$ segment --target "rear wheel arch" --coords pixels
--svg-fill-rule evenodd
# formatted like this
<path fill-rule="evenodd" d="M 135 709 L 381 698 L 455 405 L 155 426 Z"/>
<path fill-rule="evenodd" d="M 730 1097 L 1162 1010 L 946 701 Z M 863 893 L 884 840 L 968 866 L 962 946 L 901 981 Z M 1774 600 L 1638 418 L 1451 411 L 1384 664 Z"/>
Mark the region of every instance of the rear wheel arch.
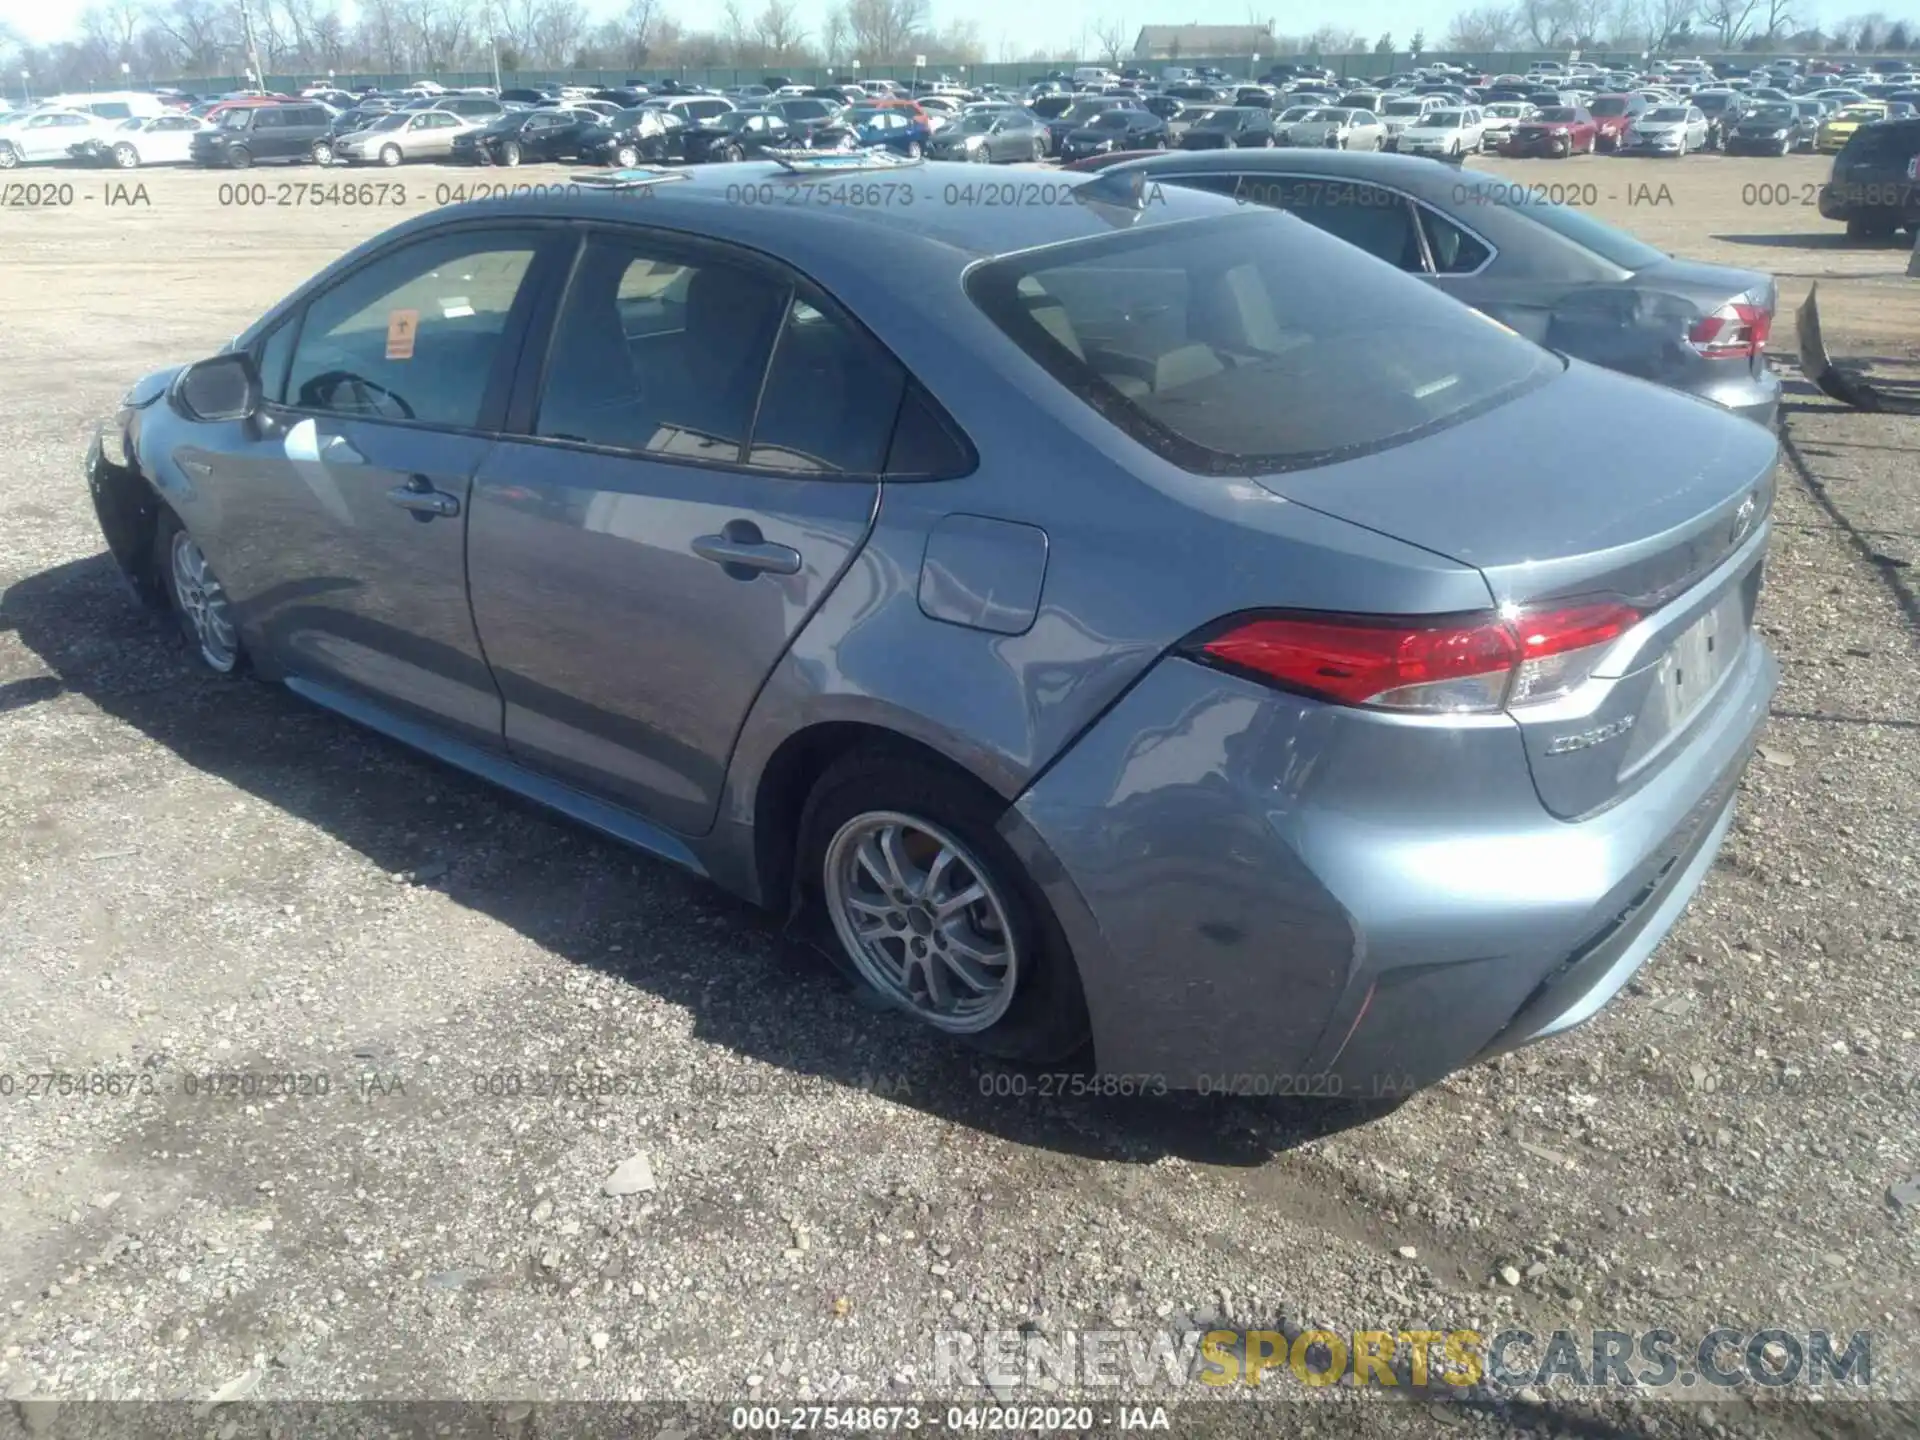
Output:
<path fill-rule="evenodd" d="M 1004 805 L 1011 802 L 972 769 L 932 745 L 885 726 L 865 721 L 832 720 L 815 723 L 786 737 L 769 756 L 755 784 L 752 809 L 754 866 L 763 903 L 775 908 L 786 908 L 800 900 L 795 884 L 802 823 L 808 803 L 823 776 L 845 758 L 858 752 L 917 761 L 969 782 Z"/>

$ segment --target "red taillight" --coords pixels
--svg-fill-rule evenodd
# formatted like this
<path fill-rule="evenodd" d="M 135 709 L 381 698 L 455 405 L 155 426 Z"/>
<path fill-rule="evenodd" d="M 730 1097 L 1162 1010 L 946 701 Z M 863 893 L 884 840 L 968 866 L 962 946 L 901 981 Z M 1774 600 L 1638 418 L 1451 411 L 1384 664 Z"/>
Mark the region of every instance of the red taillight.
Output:
<path fill-rule="evenodd" d="M 1763 307 L 1743 302 L 1732 302 L 1696 322 L 1688 332 L 1688 343 L 1705 358 L 1750 358 L 1761 353 L 1770 337 L 1772 313 Z"/>
<path fill-rule="evenodd" d="M 1438 621 L 1355 618 L 1262 617 L 1236 623 L 1196 647 L 1203 657 L 1291 689 L 1341 704 L 1421 712 L 1491 712 L 1508 705 L 1535 703 L 1563 694 L 1586 679 L 1605 647 L 1639 620 L 1639 612 L 1623 604 L 1608 602 L 1547 610 L 1523 611 L 1510 618 L 1481 613 Z"/>

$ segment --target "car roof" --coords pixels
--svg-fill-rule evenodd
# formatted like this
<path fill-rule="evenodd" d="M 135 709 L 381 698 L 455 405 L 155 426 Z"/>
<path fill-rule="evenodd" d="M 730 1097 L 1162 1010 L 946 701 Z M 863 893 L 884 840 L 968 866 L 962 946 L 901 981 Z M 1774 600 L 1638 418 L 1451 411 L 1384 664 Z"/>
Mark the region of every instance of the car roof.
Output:
<path fill-rule="evenodd" d="M 807 167 L 795 172 L 772 160 L 662 172 L 686 177 L 646 186 L 643 193 L 590 183 L 481 200 L 436 210 L 399 228 L 406 231 L 456 220 L 542 218 L 640 224 L 753 248 L 790 260 L 831 288 L 837 271 L 872 271 L 879 253 L 915 254 L 923 263 L 942 255 L 956 271 L 984 258 L 1109 234 L 1115 231 L 1243 211 L 1231 198 L 1173 186 L 1157 190 L 1138 208 L 1073 201 L 1062 197 L 1098 177 L 1038 171 L 1000 172 L 983 177 L 980 166 L 932 161 L 881 166 Z M 873 203 L 833 202 L 833 190 L 840 185 L 860 187 Z M 791 186 L 802 202 L 786 204 L 781 193 Z"/>
<path fill-rule="evenodd" d="M 1445 207 L 1464 186 L 1505 183 L 1495 172 L 1467 170 L 1437 159 L 1378 152 L 1361 152 L 1308 148 L 1290 148 L 1274 150 L 1251 149 L 1177 152 L 1114 166 L 1108 175 L 1133 170 L 1201 175 L 1212 171 L 1322 174 L 1392 186 Z"/>

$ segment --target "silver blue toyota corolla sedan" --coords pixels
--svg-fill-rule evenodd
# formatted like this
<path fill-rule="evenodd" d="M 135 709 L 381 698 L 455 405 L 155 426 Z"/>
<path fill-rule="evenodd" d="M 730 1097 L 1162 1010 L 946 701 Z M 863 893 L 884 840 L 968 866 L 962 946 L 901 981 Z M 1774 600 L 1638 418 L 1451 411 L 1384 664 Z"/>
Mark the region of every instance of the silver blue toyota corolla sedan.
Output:
<path fill-rule="evenodd" d="M 1091 1048 L 1100 1071 L 1178 1086 L 1351 1095 L 1404 1089 L 1590 1017 L 1650 954 L 1711 865 L 1777 672 L 1751 625 L 1770 531 L 1773 435 L 1695 399 L 1560 357 L 1297 217 L 1195 191 L 846 161 L 850 174 L 759 162 L 444 209 L 401 224 L 330 265 L 212 358 L 137 382 L 86 465 L 106 540 L 139 596 L 176 614 L 199 661 L 222 675 L 247 671 L 792 916 L 815 916 L 856 977 L 931 1026 L 1009 1060 L 1051 1062 Z"/>

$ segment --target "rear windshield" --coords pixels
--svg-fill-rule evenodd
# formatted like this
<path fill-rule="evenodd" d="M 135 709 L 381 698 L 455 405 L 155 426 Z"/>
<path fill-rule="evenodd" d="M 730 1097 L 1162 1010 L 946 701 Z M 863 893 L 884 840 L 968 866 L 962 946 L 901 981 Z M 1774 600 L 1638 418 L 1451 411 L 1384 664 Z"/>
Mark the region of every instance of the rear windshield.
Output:
<path fill-rule="evenodd" d="M 1252 211 L 1090 239 L 1004 257 L 971 271 L 967 292 L 988 317 L 1067 388 L 1127 433 L 1181 467 L 1203 474 L 1253 474 L 1325 464 L 1413 439 L 1471 417 L 1561 372 L 1560 361 L 1475 311 L 1294 217 L 1272 211 Z"/>
<path fill-rule="evenodd" d="M 1470 180 L 1453 188 L 1456 205 L 1475 204 L 1495 205 L 1520 214 L 1626 270 L 1637 271 L 1667 258 L 1664 253 L 1582 210 L 1545 201 L 1542 188 L 1496 180 Z"/>
<path fill-rule="evenodd" d="M 1627 113 L 1629 102 L 1623 97 L 1601 97 L 1594 100 L 1589 108 L 1591 114 L 1597 117 L 1606 118 L 1621 116 Z"/>

